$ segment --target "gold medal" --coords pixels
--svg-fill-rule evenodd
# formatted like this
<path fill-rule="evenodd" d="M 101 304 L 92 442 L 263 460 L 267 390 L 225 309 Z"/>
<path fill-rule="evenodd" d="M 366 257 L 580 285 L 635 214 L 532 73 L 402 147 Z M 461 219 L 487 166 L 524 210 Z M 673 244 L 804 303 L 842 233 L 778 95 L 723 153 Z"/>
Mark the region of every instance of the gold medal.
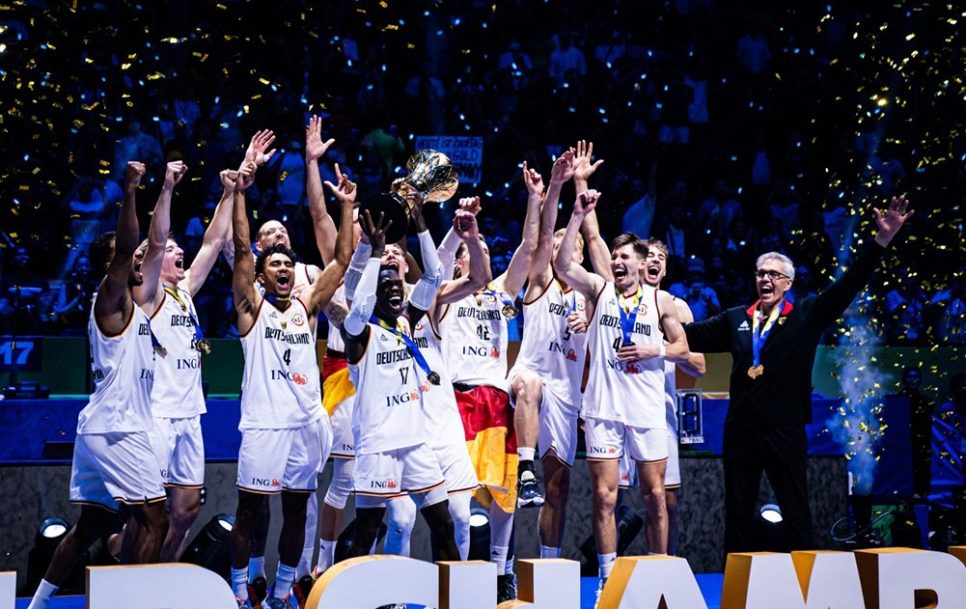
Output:
<path fill-rule="evenodd" d="M 201 354 L 207 355 L 211 353 L 212 347 L 211 343 L 207 338 L 202 338 L 202 339 L 195 341 L 195 347 Z"/>
<path fill-rule="evenodd" d="M 750 378 L 754 380 L 763 375 L 764 370 L 763 365 L 759 365 L 755 366 L 752 366 L 748 369 L 747 373 Z"/>
<path fill-rule="evenodd" d="M 502 313 L 508 320 L 513 318 L 517 316 L 518 311 L 514 305 L 508 303 L 503 305 L 502 309 Z"/>

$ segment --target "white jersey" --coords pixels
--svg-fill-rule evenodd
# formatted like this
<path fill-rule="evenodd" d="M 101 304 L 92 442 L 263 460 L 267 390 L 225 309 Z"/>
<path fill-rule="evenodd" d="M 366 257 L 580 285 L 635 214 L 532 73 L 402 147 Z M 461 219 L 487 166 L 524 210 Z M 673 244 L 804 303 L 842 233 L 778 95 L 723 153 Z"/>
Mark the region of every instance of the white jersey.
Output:
<path fill-rule="evenodd" d="M 79 414 L 76 434 L 95 434 L 119 432 L 141 432 L 150 430 L 153 426 L 150 399 L 154 375 L 154 349 L 152 345 L 150 322 L 143 310 L 134 303 L 132 316 L 127 326 L 118 336 L 105 336 L 96 323 L 92 304 L 88 325 L 88 331 L 92 360 L 92 372 L 95 388 L 89 402 Z"/>
<path fill-rule="evenodd" d="M 432 328 L 428 316 L 423 316 L 416 326 L 413 334 L 414 340 L 419 347 L 431 370 L 439 375 L 440 383 L 424 395 L 423 405 L 431 448 L 437 448 L 465 442 L 465 433 L 455 396 L 451 377 L 442 357 L 442 348 L 441 341 Z"/>
<path fill-rule="evenodd" d="M 166 288 L 162 305 L 152 318 L 152 331 L 166 351 L 165 355 L 157 358 L 155 364 L 155 380 L 151 395 L 152 410 L 154 417 L 177 418 L 187 418 L 206 413 L 206 408 L 202 389 L 201 354 L 196 347 L 196 333 L 197 313 L 190 294 L 186 291 L 176 287 Z"/>
<path fill-rule="evenodd" d="M 321 404 L 320 378 L 317 360 L 315 332 L 309 322 L 309 315 L 302 301 L 293 298 L 285 311 L 280 311 L 264 298 L 255 316 L 255 321 L 248 333 L 240 338 L 245 362 L 242 382 L 240 430 L 253 429 L 290 429 L 302 427 L 319 419 L 324 413 Z"/>
<path fill-rule="evenodd" d="M 506 300 L 513 301 L 505 292 L 488 289 L 468 296 L 448 307 L 439 323 L 445 361 L 449 363 L 452 382 L 476 386 L 487 385 L 506 391 L 508 326 L 502 309 Z"/>
<path fill-rule="evenodd" d="M 586 356 L 587 333 L 572 333 L 567 322 L 569 315 L 573 313 L 583 316 L 586 310 L 584 297 L 573 290 L 564 292 L 559 281 L 553 278 L 545 291 L 532 301 L 524 303 L 524 330 L 519 353 L 513 369 L 507 377 L 512 379 L 516 370 L 529 370 L 539 375 L 567 405 L 572 405 L 574 414 L 579 410 L 581 395 L 581 383 Z"/>
<path fill-rule="evenodd" d="M 352 422 L 355 455 L 380 453 L 427 443 L 427 430 L 422 404 L 424 392 L 430 392 L 436 388 L 429 384 L 425 374 L 416 363 L 407 346 L 398 335 L 370 322 L 368 343 L 362 358 L 357 364 L 349 363 L 350 378 L 357 390 Z M 400 331 L 409 333 L 408 321 L 400 317 Z"/>
<path fill-rule="evenodd" d="M 620 303 L 613 282 L 607 282 L 598 297 L 593 317 L 588 330 L 588 343 L 591 367 L 580 416 L 621 422 L 631 427 L 666 429 L 665 381 L 664 360 L 658 357 L 645 360 L 622 362 L 617 360 L 616 354 L 623 340 Z M 663 340 L 657 303 L 657 290 L 651 286 L 641 285 L 637 295 L 622 300 L 625 306 L 632 307 L 629 313 L 633 320 L 631 339 L 637 345 L 661 344 Z"/>
<path fill-rule="evenodd" d="M 669 361 L 665 361 L 665 394 L 667 425 L 670 432 L 677 438 L 678 422 L 678 412 L 676 386 L 676 364 Z"/>

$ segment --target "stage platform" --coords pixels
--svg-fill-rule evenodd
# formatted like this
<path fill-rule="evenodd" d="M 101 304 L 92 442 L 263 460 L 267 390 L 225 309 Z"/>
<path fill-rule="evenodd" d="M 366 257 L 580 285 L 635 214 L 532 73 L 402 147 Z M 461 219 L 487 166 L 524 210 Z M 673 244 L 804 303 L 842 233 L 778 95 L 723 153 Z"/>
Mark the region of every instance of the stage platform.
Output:
<path fill-rule="evenodd" d="M 723 577 L 722 573 L 695 574 L 696 579 L 707 604 L 707 609 L 719 609 L 721 596 Z M 581 579 L 581 609 L 593 609 L 597 584 L 597 578 L 585 577 Z M 65 596 L 55 598 L 49 609 L 86 609 L 86 600 L 84 596 Z M 16 609 L 26 609 L 30 599 L 22 598 L 16 601 Z M 409 609 L 415 609 L 421 607 L 420 605 L 408 605 Z"/>

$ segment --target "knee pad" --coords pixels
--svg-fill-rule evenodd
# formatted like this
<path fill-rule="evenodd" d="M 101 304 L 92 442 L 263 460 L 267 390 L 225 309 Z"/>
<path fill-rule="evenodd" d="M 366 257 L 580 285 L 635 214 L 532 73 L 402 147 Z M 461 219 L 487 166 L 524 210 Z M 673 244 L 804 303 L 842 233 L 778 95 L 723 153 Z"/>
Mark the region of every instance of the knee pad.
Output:
<path fill-rule="evenodd" d="M 336 509 L 344 509 L 346 505 L 348 498 L 353 489 L 354 479 L 354 460 L 344 459 L 333 459 L 333 476 L 323 502 Z"/>

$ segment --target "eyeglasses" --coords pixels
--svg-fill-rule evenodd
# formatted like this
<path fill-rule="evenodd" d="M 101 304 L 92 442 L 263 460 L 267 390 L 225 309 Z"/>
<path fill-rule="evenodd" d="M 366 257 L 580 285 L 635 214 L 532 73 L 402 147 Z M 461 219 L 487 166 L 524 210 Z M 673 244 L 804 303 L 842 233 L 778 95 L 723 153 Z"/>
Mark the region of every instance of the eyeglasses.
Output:
<path fill-rule="evenodd" d="M 760 269 L 755 271 L 756 277 L 761 278 L 768 277 L 774 281 L 780 279 L 790 279 L 790 277 L 784 274 L 774 270 L 764 270 Z"/>

